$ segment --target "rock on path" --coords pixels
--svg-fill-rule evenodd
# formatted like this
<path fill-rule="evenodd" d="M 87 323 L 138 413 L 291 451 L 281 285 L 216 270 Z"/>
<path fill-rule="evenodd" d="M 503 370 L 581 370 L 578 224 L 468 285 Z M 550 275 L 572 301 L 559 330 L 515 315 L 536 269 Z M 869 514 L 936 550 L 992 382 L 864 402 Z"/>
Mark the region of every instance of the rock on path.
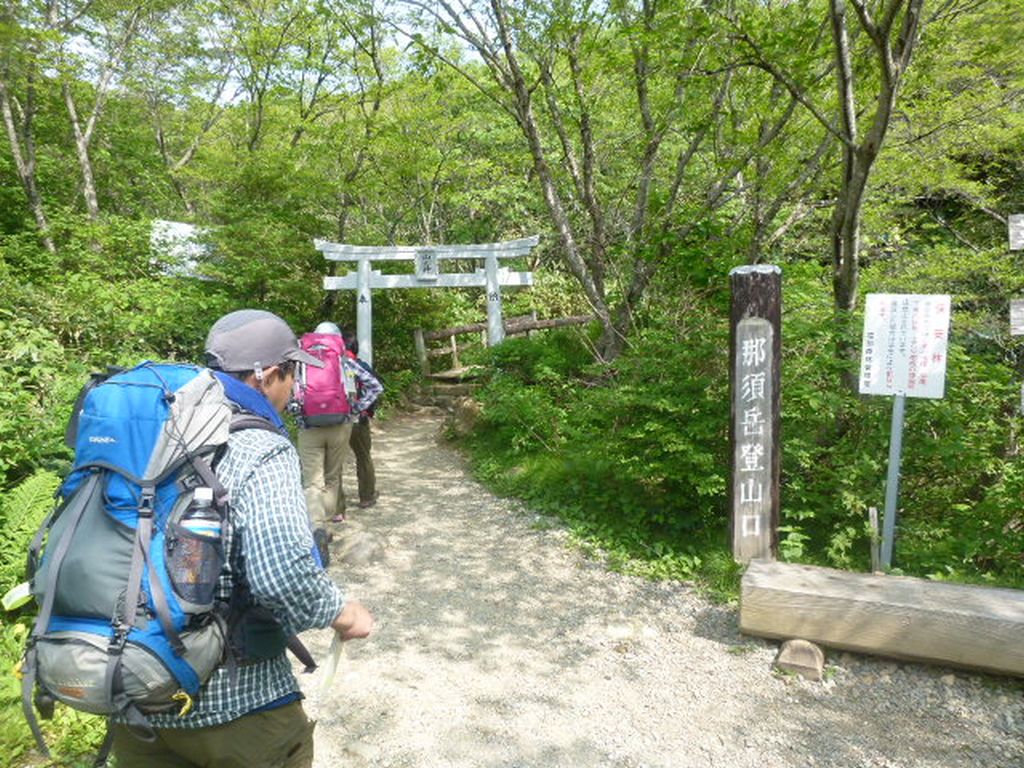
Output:
<path fill-rule="evenodd" d="M 711 605 L 681 583 L 654 583 L 610 572 L 570 547 L 561 528 L 508 500 L 496 498 L 469 477 L 461 456 L 438 439 L 442 417 L 431 410 L 374 424 L 374 450 L 381 496 L 376 508 L 354 511 L 349 522 L 335 527 L 332 572 L 374 611 L 379 625 L 370 640 L 349 643 L 332 688 L 321 691 L 321 671 L 302 678 L 310 714 L 317 719 L 315 767 L 572 768 L 595 766 L 698 768 L 870 768 L 1024 768 L 1024 688 L 1019 682 L 927 666 L 830 652 L 823 683 L 772 674 L 776 644 L 739 635 L 735 609 Z M 326 654 L 330 632 L 309 632 L 304 636 L 316 656 Z M 354 496 L 354 471 L 346 471 L 347 487 Z"/>

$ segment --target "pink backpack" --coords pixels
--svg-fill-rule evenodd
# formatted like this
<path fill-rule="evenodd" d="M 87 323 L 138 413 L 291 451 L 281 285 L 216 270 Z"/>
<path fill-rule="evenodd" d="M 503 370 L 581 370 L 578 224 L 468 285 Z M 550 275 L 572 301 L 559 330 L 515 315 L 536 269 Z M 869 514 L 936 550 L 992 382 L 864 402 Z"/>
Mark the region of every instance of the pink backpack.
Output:
<path fill-rule="evenodd" d="M 299 400 L 301 404 L 301 413 L 308 427 L 342 422 L 351 412 L 350 401 L 344 384 L 343 365 L 342 361 L 346 351 L 342 337 L 331 334 L 305 333 L 300 340 L 301 348 L 323 362 L 323 369 L 305 365 L 297 383 Z"/>

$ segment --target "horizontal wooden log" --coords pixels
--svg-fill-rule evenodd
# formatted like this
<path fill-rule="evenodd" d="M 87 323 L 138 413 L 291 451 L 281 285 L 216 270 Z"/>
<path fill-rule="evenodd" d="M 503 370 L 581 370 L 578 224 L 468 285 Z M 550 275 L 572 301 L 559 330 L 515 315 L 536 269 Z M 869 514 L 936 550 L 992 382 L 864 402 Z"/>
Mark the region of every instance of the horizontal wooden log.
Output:
<path fill-rule="evenodd" d="M 507 334 L 515 334 L 524 333 L 535 330 L 563 327 L 574 325 L 586 324 L 597 319 L 595 315 L 581 315 L 556 318 L 520 321 L 510 321 L 505 325 Z"/>
<path fill-rule="evenodd" d="M 896 658 L 931 662 L 1024 677 L 1024 591 L 945 583 L 903 576 L 862 574 L 755 559 L 747 568 L 741 583 L 740 630 L 748 634 L 780 639 L 801 638 L 832 647 Z"/>
<path fill-rule="evenodd" d="M 453 354 L 453 350 L 450 346 L 428 349 L 426 355 L 431 358 L 449 356 Z M 457 346 L 457 351 L 460 353 L 468 349 L 473 349 L 480 348 L 481 344 L 461 344 Z"/>
<path fill-rule="evenodd" d="M 581 315 L 539 320 L 534 320 L 526 316 L 511 318 L 504 323 L 505 332 L 510 335 L 524 333 L 528 331 L 583 324 L 590 322 L 596 319 L 594 315 Z M 426 331 L 423 335 L 425 340 L 435 341 L 454 335 L 487 330 L 487 323 L 475 323 L 433 331 Z"/>
<path fill-rule="evenodd" d="M 486 331 L 488 327 L 487 322 L 480 322 L 431 331 L 424 331 L 423 335 L 425 340 L 430 341 L 445 339 L 451 336 Z M 530 316 L 524 315 L 511 318 L 506 321 L 506 325 L 524 320 L 528 320 Z"/>

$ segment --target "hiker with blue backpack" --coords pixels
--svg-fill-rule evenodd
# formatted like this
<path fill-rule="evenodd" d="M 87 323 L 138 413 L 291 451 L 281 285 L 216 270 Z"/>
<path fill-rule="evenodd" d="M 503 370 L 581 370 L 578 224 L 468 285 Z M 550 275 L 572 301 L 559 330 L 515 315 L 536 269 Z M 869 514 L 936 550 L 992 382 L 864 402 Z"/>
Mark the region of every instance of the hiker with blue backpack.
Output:
<path fill-rule="evenodd" d="M 348 354 L 342 332 L 334 322 L 325 321 L 299 339 L 302 349 L 322 363 L 320 368 L 304 368 L 296 383 L 293 397 L 296 407 L 296 417 L 299 427 L 297 440 L 303 481 L 310 518 L 315 526 L 327 521 L 338 523 L 346 519 L 346 505 L 342 475 L 349 448 L 353 425 L 362 413 L 371 408 L 384 389 L 377 378 Z"/>
<path fill-rule="evenodd" d="M 309 768 L 313 758 L 313 724 L 302 709 L 302 694 L 285 651 L 302 631 L 331 626 L 340 641 L 368 636 L 374 619 L 361 603 L 346 598 L 316 561 L 297 455 L 280 418 L 292 394 L 297 367 L 319 367 L 321 361 L 303 351 L 286 322 L 269 312 L 248 309 L 227 314 L 213 325 L 206 340 L 207 367 L 146 363 L 93 383 L 75 416 L 75 465 L 60 491 L 61 501 L 31 545 L 29 575 L 39 611 L 22 666 L 23 705 L 43 753 L 47 753 L 31 705 L 44 714 L 57 699 L 76 709 L 110 716 L 109 735 L 119 768 L 216 766 L 220 768 Z"/>

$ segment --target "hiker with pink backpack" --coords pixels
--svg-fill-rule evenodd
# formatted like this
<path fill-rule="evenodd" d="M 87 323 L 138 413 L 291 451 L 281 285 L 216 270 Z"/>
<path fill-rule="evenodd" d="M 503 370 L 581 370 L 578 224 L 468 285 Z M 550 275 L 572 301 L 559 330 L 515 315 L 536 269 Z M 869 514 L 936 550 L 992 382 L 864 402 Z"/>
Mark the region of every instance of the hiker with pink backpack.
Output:
<path fill-rule="evenodd" d="M 352 428 L 360 414 L 370 408 L 384 390 L 378 379 L 347 354 L 341 330 L 333 322 L 322 322 L 310 333 L 304 334 L 300 340 L 301 348 L 323 363 L 323 367 L 302 366 L 293 395 L 297 405 L 298 443 L 302 477 L 310 519 L 316 526 L 322 521 L 344 522 L 346 513 L 346 505 L 342 482 L 342 471 L 348 453 Z"/>

